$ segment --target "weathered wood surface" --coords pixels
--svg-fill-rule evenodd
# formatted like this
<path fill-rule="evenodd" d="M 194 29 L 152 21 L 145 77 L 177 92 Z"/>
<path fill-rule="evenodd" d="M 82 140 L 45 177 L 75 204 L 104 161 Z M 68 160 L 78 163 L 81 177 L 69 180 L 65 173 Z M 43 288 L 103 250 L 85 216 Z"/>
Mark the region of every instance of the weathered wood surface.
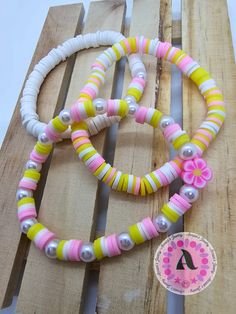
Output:
<path fill-rule="evenodd" d="M 236 278 L 235 255 L 236 249 L 235 206 L 234 202 L 236 144 L 234 135 L 236 111 L 235 100 L 235 67 L 226 1 L 217 0 L 203 1 L 183 0 L 182 9 L 182 31 L 179 22 L 171 23 L 171 0 L 134 0 L 132 16 L 129 27 L 124 27 L 125 2 L 113 0 L 92 3 L 84 26 L 82 27 L 83 10 L 81 5 L 73 5 L 50 8 L 29 72 L 37 61 L 51 49 L 68 38 L 77 34 L 110 29 L 122 31 L 127 35 L 141 34 L 179 43 L 182 39 L 183 49 L 209 71 L 223 91 L 227 107 L 227 121 L 217 140 L 211 146 L 205 156 L 214 173 L 214 179 L 203 192 L 200 199 L 189 213 L 184 217 L 185 230 L 195 232 L 204 236 L 214 245 L 218 259 L 218 271 L 213 283 L 204 291 L 199 294 L 185 298 L 185 313 L 223 313 L 227 304 L 227 312 L 231 314 L 235 313 Z M 0 179 L 1 183 L 0 198 L 0 300 L 4 307 L 11 303 L 20 272 L 26 262 L 17 305 L 17 313 L 85 313 L 90 280 L 94 273 L 99 274 L 97 289 L 97 299 L 93 299 L 97 313 L 167 313 L 167 291 L 158 283 L 153 270 L 153 256 L 164 235 L 116 258 L 103 260 L 92 265 L 66 263 L 49 260 L 28 241 L 25 236 L 21 236 L 16 214 L 15 191 L 22 172 L 22 168 L 34 143 L 34 139 L 25 132 L 21 125 L 18 103 L 2 148 L 0 158 Z M 97 181 L 77 159 L 69 140 L 55 146 L 51 161 L 44 168 L 42 182 L 36 198 L 39 209 L 39 219 L 61 238 L 80 238 L 86 241 L 93 240 L 97 233 L 108 234 L 112 232 L 119 232 L 148 215 L 155 215 L 170 193 L 166 188 L 147 198 L 139 198 L 112 191 L 109 196 L 105 230 L 97 230 L 97 221 L 101 206 L 98 201 L 104 191 Z M 169 158 L 168 148 L 158 130 L 154 131 L 148 126 L 136 124 L 129 118 L 119 125 L 114 160 L 114 165 L 121 170 L 141 175 L 159 166 Z M 64 106 L 69 107 L 78 94 L 89 73 L 90 65 L 103 48 L 80 52 L 53 70 L 44 83 L 39 97 L 38 110 L 41 118 L 46 122 Z M 148 84 L 141 102 L 143 105 L 155 107 L 166 113 L 170 111 L 171 76 L 169 64 L 145 56 L 144 60 L 148 73 Z M 191 133 L 197 128 L 205 115 L 204 104 L 195 86 L 184 77 L 183 82 L 183 118 L 184 128 Z M 117 71 L 114 66 L 108 73 L 107 81 L 100 94 L 103 98 L 109 98 L 118 84 L 113 78 Z M 109 133 L 103 132 L 92 139 L 98 151 L 103 152 L 105 140 L 109 139 Z M 126 66 L 123 88 L 123 96 L 130 80 L 130 73 Z"/>
<path fill-rule="evenodd" d="M 227 115 L 225 124 L 216 140 L 204 155 L 209 165 L 213 170 L 213 179 L 202 193 L 200 198 L 189 213 L 184 218 L 186 231 L 191 231 L 202 235 L 210 241 L 216 251 L 218 262 L 218 270 L 215 278 L 211 285 L 201 293 L 185 298 L 185 305 L 186 313 L 222 313 L 235 313 L 236 303 L 236 265 L 235 260 L 236 256 L 236 210 L 235 193 L 236 173 L 235 169 L 236 147 L 235 127 L 236 107 L 236 69 L 227 9 L 227 2 L 222 0 L 210 1 L 204 1 L 184 0 L 182 10 L 182 38 L 183 50 L 187 52 L 207 70 L 211 73 L 225 97 Z M 184 78 L 183 85 L 183 100 L 184 128 L 193 133 L 200 124 L 206 113 L 204 102 L 193 83 Z"/>

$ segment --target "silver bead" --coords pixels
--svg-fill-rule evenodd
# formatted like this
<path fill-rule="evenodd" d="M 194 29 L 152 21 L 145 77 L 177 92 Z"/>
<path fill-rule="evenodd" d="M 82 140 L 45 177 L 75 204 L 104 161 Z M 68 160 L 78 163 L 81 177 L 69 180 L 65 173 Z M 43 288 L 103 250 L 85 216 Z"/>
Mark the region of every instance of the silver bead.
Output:
<path fill-rule="evenodd" d="M 138 107 L 137 103 L 133 103 L 129 104 L 129 106 L 128 115 L 131 116 L 135 115 L 136 112 L 139 106 Z"/>
<path fill-rule="evenodd" d="M 163 232 L 167 232 L 170 227 L 172 223 L 162 214 L 158 214 L 153 220 L 153 222 L 156 227 L 157 231 L 162 233 Z"/>
<path fill-rule="evenodd" d="M 119 234 L 117 239 L 118 241 L 118 245 L 121 250 L 125 250 L 126 251 L 131 250 L 134 246 L 135 245 L 130 236 L 128 233 L 127 233 L 124 232 Z"/>
<path fill-rule="evenodd" d="M 145 72 L 143 72 L 141 71 L 137 73 L 136 76 L 145 80 L 146 82 L 146 76 L 147 76 Z"/>
<path fill-rule="evenodd" d="M 86 243 L 88 244 L 83 244 L 83 245 L 80 252 L 80 259 L 85 262 L 90 262 L 94 260 L 96 259 L 94 258 L 96 258 L 94 253 L 93 244 L 91 243 Z"/>
<path fill-rule="evenodd" d="M 33 193 L 31 190 L 27 189 L 19 188 L 16 193 L 16 200 L 18 201 L 22 199 L 23 198 L 28 197 L 32 197 Z"/>
<path fill-rule="evenodd" d="M 135 103 L 136 103 L 136 99 L 131 95 L 127 95 L 124 99 L 127 103 L 129 105 Z"/>
<path fill-rule="evenodd" d="M 25 165 L 25 169 L 34 169 L 38 171 L 40 171 L 42 167 L 42 166 L 41 164 L 31 160 L 30 161 L 29 159 Z"/>
<path fill-rule="evenodd" d="M 196 146 L 194 144 L 190 143 L 187 143 L 185 144 L 180 148 L 179 153 L 180 158 L 184 160 L 188 160 L 194 158 L 196 156 L 197 152 Z"/>
<path fill-rule="evenodd" d="M 181 187 L 179 192 L 180 196 L 184 198 L 187 202 L 191 203 L 195 202 L 198 198 L 199 197 L 199 193 L 197 189 L 190 185 L 189 185 L 186 184 Z"/>
<path fill-rule="evenodd" d="M 56 252 L 58 245 L 60 241 L 59 239 L 53 239 L 53 240 L 49 242 L 46 246 L 44 250 L 47 257 L 52 258 L 52 259 L 57 257 Z"/>
<path fill-rule="evenodd" d="M 159 126 L 162 131 L 164 131 L 164 129 L 170 125 L 174 124 L 175 122 L 173 118 L 171 116 L 163 115 L 159 123 Z"/>
<path fill-rule="evenodd" d="M 66 109 L 62 110 L 59 114 L 59 119 L 66 125 L 68 125 L 72 123 L 71 115 L 70 114 L 70 110 Z"/>
<path fill-rule="evenodd" d="M 30 227 L 37 223 L 38 221 L 34 218 L 30 218 L 32 219 L 27 219 L 21 222 L 20 227 L 22 233 L 27 234 L 28 231 Z"/>
<path fill-rule="evenodd" d="M 102 114 L 106 112 L 107 108 L 107 103 L 105 99 L 99 98 L 97 98 L 93 100 L 93 104 L 97 114 Z"/>
<path fill-rule="evenodd" d="M 40 134 L 39 134 L 38 138 L 39 142 L 43 143 L 44 144 L 51 143 L 51 142 L 47 136 L 45 132 L 44 132 Z"/>

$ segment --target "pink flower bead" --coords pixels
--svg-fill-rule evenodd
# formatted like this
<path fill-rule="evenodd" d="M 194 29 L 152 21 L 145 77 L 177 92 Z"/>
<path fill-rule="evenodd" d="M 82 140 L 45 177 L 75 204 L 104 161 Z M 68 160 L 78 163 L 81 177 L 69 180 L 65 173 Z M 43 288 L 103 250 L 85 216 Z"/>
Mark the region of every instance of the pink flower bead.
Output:
<path fill-rule="evenodd" d="M 205 187 L 205 186 L 207 182 L 208 181 L 212 179 L 212 173 L 211 169 L 207 167 L 207 163 L 201 158 L 196 157 L 192 160 L 185 161 L 183 164 L 183 171 L 182 169 L 181 177 L 186 184 L 190 184 L 199 189 Z"/>

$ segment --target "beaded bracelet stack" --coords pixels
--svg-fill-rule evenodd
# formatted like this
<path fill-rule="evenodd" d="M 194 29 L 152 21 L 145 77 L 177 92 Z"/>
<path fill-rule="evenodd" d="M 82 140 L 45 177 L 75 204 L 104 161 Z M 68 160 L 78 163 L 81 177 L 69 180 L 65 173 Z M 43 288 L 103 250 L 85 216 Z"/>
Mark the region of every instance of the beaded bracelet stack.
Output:
<path fill-rule="evenodd" d="M 44 131 L 46 124 L 40 121 L 37 113 L 36 112 L 36 102 L 40 88 L 45 78 L 54 67 L 62 61 L 64 61 L 73 54 L 83 49 L 87 49 L 91 47 L 98 47 L 103 45 L 108 46 L 120 41 L 125 38 L 121 33 L 110 31 L 99 31 L 95 33 L 90 33 L 83 35 L 79 35 L 66 41 L 57 47 L 52 49 L 49 53 L 36 64 L 33 70 L 30 74 L 25 84 L 23 91 L 23 96 L 21 99 L 21 107 L 20 111 L 23 125 L 29 133 L 36 137 Z M 133 79 L 128 88 L 127 92 L 127 96 L 132 95 L 135 93 L 139 95 L 136 100 L 140 99 L 145 85 L 145 81 L 138 89 L 136 93 L 137 88 L 136 81 L 140 76 L 146 79 L 146 72 L 145 67 L 140 58 L 139 54 L 129 54 L 128 59 L 131 74 Z M 92 71 L 90 76 L 81 92 L 81 96 L 91 95 L 91 99 L 94 99 L 97 95 L 100 87 L 104 82 L 105 73 L 101 64 L 104 57 L 101 55 L 100 59 L 92 67 Z M 109 126 L 114 123 L 119 122 L 119 117 L 114 117 L 108 118 L 103 115 L 90 120 L 88 125 L 89 125 L 90 134 L 95 135 L 102 129 Z M 70 138 L 70 128 L 68 128 L 67 132 L 61 134 L 61 138 Z M 98 98 L 96 101 L 96 107 L 98 111 L 101 106 Z M 66 114 L 64 114 L 64 118 L 67 119 Z"/>
<path fill-rule="evenodd" d="M 180 49 L 173 47 L 170 43 L 147 39 L 142 36 L 124 39 L 105 50 L 103 54 L 97 58 L 92 68 L 97 67 L 105 72 L 111 64 L 127 54 L 133 53 L 148 54 L 167 60 L 174 64 L 185 74 L 195 82 L 206 101 L 208 109 L 207 117 L 191 139 L 171 117 L 164 115 L 158 110 L 136 105 L 140 95 L 138 83 L 142 82 L 138 79 L 134 86 L 134 93 L 124 100 L 94 100 L 94 95 L 89 88 L 85 88 L 81 91 L 79 100 L 75 102 L 70 110 L 63 111 L 47 125 L 44 132 L 39 135 L 39 139 L 30 155 L 30 159 L 26 164 L 26 169 L 23 178 L 20 182 L 17 194 L 18 206 L 18 217 L 20 221 L 22 232 L 26 233 L 28 238 L 32 240 L 39 249 L 44 250 L 48 257 L 63 260 L 90 262 L 97 259 L 119 255 L 124 251 L 131 250 L 135 244 L 139 244 L 158 236 L 160 232 L 165 232 L 185 213 L 191 208 L 193 202 L 197 200 L 199 193 L 198 189 L 205 187 L 207 181 L 211 180 L 212 174 L 205 161 L 201 156 L 218 133 L 224 121 L 225 113 L 223 97 L 215 82 L 205 70 Z M 52 145 L 70 125 L 72 130 L 71 137 L 76 152 L 95 176 L 116 190 L 143 196 L 155 192 L 160 187 L 168 184 L 179 176 L 183 179 L 184 183 L 179 192 L 173 195 L 167 203 L 162 206 L 160 214 L 153 218 L 147 217 L 135 224 L 128 227 L 128 231 L 98 238 L 92 243 L 85 243 L 80 240 L 60 240 L 50 231 L 36 220 L 37 217 L 33 195 L 40 177 L 41 164 L 45 162 L 52 149 Z M 88 123 L 84 120 L 102 112 L 106 112 L 108 117 L 117 115 L 122 118 L 129 114 L 135 118 L 136 122 L 141 123 L 146 122 L 155 128 L 159 126 L 165 138 L 177 151 L 177 155 L 174 159 L 158 169 L 141 178 L 128 174 L 124 174 L 107 163 L 97 152 L 89 140 Z M 99 111 L 97 105 L 99 101 Z"/>

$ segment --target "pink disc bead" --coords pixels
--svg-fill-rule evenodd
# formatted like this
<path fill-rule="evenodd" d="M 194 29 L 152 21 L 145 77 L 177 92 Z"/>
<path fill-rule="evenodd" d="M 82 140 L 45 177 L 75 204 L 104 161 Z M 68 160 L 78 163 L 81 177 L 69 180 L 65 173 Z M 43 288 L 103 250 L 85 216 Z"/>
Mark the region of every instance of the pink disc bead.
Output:
<path fill-rule="evenodd" d="M 34 240 L 34 242 L 37 248 L 40 248 L 38 249 L 43 250 L 48 243 L 52 240 L 55 239 L 55 234 L 50 231 L 49 230 L 45 228 L 46 229 L 41 230 L 36 236 Z"/>
<path fill-rule="evenodd" d="M 80 251 L 82 247 L 83 243 L 84 242 L 80 240 L 76 240 L 72 239 L 71 241 L 70 239 L 70 244 L 68 252 L 68 259 L 71 261 L 80 261 Z"/>
<path fill-rule="evenodd" d="M 115 234 L 113 234 L 106 237 L 106 241 L 108 250 L 108 256 L 110 257 L 114 256 L 122 254 L 121 253 L 121 251 L 118 245 L 117 240 L 117 235 Z"/>
<path fill-rule="evenodd" d="M 141 106 L 140 106 L 136 112 L 135 115 L 135 121 L 142 124 L 145 122 L 146 116 L 148 109 L 147 107 Z"/>
<path fill-rule="evenodd" d="M 157 237 L 159 234 L 156 229 L 150 217 L 147 217 L 143 219 L 142 222 L 150 237 L 151 238 Z"/>

